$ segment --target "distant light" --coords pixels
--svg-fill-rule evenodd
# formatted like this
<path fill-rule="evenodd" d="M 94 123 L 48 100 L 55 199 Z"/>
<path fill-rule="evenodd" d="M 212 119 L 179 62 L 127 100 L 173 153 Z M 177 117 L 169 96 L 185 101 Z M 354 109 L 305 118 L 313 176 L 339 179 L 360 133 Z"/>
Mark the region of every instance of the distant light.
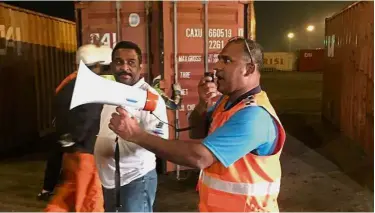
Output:
<path fill-rule="evenodd" d="M 314 31 L 315 27 L 316 26 L 310 25 L 305 29 L 310 32 Z"/>
<path fill-rule="evenodd" d="M 287 37 L 290 38 L 288 39 L 294 38 L 294 33 L 290 33 L 292 32 L 288 33 Z"/>

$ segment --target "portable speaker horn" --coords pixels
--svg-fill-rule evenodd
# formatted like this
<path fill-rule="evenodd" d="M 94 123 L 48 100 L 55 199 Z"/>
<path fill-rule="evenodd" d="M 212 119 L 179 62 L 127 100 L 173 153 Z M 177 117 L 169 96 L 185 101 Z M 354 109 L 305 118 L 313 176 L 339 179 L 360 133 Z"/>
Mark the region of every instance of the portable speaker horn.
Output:
<path fill-rule="evenodd" d="M 93 103 L 105 104 L 126 107 L 124 106 L 131 107 L 137 110 L 154 111 L 156 107 L 159 96 L 147 90 L 143 90 L 139 88 L 135 88 L 121 83 L 109 80 L 105 78 L 101 77 L 93 72 L 81 61 L 80 62 L 70 106 L 70 110 L 71 109 L 84 104 Z"/>

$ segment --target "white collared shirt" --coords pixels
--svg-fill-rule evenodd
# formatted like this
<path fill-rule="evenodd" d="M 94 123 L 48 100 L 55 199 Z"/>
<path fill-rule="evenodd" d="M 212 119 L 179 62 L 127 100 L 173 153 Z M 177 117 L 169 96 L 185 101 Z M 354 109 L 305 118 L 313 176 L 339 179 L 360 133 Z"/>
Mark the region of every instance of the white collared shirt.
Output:
<path fill-rule="evenodd" d="M 103 187 L 111 189 L 115 187 L 115 162 L 114 158 L 115 148 L 115 141 L 116 135 L 108 126 L 111 118 L 111 114 L 116 111 L 116 106 L 104 105 L 101 117 L 100 130 L 96 141 L 94 153 L 99 174 Z M 156 159 L 155 154 L 131 142 L 126 141 L 119 137 L 120 163 L 121 186 L 125 185 L 138 178 L 143 176 L 152 170 L 156 168 Z M 139 121 L 141 128 L 152 134 L 157 135 L 165 139 L 168 139 L 169 135 L 168 125 L 161 122 L 162 121 L 168 123 L 167 115 L 167 111 L 165 103 L 161 96 L 142 78 L 133 86 L 146 90 L 148 89 L 159 96 L 159 100 L 156 108 L 153 112 L 160 120 L 159 120 L 148 111 L 139 111 L 128 107 L 124 108 L 135 117 Z"/>

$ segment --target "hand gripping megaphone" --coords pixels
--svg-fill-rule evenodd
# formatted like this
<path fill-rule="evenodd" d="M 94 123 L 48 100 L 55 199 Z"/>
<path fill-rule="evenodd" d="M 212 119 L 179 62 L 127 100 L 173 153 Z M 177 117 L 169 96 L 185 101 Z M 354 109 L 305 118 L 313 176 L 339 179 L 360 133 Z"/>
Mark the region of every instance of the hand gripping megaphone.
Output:
<path fill-rule="evenodd" d="M 70 110 L 80 105 L 91 103 L 95 103 L 112 105 L 124 107 L 126 106 L 131 107 L 137 110 L 154 111 L 156 107 L 158 99 L 157 95 L 147 90 L 143 90 L 139 88 L 135 88 L 124 84 L 109 80 L 98 75 L 94 73 L 81 61 L 80 62 L 70 106 Z"/>

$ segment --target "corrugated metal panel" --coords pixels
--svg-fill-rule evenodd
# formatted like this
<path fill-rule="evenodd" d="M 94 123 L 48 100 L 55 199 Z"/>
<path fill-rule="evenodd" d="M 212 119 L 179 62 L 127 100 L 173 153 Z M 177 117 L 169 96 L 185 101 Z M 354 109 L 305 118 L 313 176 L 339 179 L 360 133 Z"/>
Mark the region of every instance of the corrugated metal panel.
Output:
<path fill-rule="evenodd" d="M 264 70 L 273 70 L 271 69 L 282 71 L 294 71 L 296 68 L 296 56 L 294 53 L 286 52 L 265 52 L 264 55 Z"/>
<path fill-rule="evenodd" d="M 142 59 L 143 73 L 147 74 L 148 67 L 146 46 L 148 37 L 146 33 L 146 2 L 141 1 L 137 2 L 127 2 L 129 1 L 119 2 L 119 10 L 116 10 L 116 1 L 111 2 L 80 2 L 75 5 L 76 8 L 80 8 L 81 15 L 78 19 L 81 23 L 79 31 L 80 31 L 82 37 L 80 42 L 83 44 L 93 43 L 94 41 L 98 40 L 104 45 L 110 46 L 112 48 L 114 47 L 118 40 L 129 40 L 136 43 L 141 48 L 143 55 Z M 129 23 L 129 18 L 131 14 L 137 14 L 140 18 L 138 26 L 131 27 Z M 117 11 L 119 11 L 120 20 L 120 31 L 117 30 Z"/>
<path fill-rule="evenodd" d="M 373 41 L 374 35 L 374 2 L 357 2 L 341 12 L 326 20 L 326 34 L 325 68 L 323 76 L 323 104 L 322 108 L 323 116 L 339 128 L 348 136 L 359 144 L 370 157 L 371 162 L 373 158 L 374 140 L 373 138 L 374 126 L 373 92 L 374 88 L 374 63 L 373 59 L 374 45 Z"/>
<path fill-rule="evenodd" d="M 301 72 L 309 72 L 311 71 L 322 72 L 324 68 L 324 49 L 303 49 L 299 51 L 298 64 L 298 71 Z"/>
<path fill-rule="evenodd" d="M 27 141 L 31 141 L 33 136 L 38 137 L 52 130 L 51 120 L 53 119 L 51 109 L 52 99 L 55 88 L 62 79 L 69 73 L 73 71 L 74 59 L 74 52 L 76 49 L 75 24 L 71 22 L 0 3 L 0 35 L 1 39 L 0 52 L 1 92 L 2 90 L 0 111 L 1 121 L 0 140 L 2 143 L 2 150 L 5 151 L 17 146 L 24 146 Z"/>

